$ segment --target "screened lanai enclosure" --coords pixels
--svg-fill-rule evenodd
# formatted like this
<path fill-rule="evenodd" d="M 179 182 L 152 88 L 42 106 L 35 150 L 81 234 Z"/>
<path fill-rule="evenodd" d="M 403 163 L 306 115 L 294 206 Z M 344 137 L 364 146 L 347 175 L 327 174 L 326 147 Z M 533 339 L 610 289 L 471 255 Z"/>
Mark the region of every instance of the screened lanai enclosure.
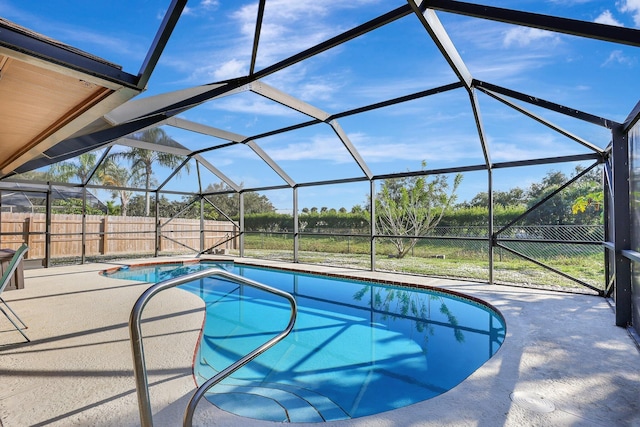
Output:
<path fill-rule="evenodd" d="M 263 0 L 224 6 L 213 2 L 167 1 L 160 17 L 135 2 L 102 18 L 105 37 L 111 34 L 108 20 L 121 19 L 130 26 L 120 38 L 132 46 L 103 52 L 37 20 L 31 23 L 7 16 L 0 23 L 1 158 L 2 248 L 14 248 L 28 242 L 30 261 L 46 266 L 131 256 L 177 254 L 215 254 L 459 278 L 597 294 L 615 300 L 617 325 L 640 324 L 640 285 L 633 273 L 640 258 L 635 190 L 638 172 L 635 153 L 640 139 L 637 68 L 640 60 L 639 12 L 631 6 L 614 11 L 550 2 L 512 3 L 493 1 L 476 4 L 447 0 L 295 3 Z M 38 212 L 9 208 L 17 185 L 22 194 L 41 200 Z M 135 62 L 126 53 L 142 44 L 149 51 Z"/>

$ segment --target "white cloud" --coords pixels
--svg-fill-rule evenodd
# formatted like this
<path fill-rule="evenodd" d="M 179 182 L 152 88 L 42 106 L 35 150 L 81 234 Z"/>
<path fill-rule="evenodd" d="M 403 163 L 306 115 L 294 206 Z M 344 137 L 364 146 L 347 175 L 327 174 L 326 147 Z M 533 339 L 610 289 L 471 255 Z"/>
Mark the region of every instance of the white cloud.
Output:
<path fill-rule="evenodd" d="M 504 33 L 503 44 L 506 47 L 510 47 L 514 45 L 521 47 L 528 47 L 533 44 L 540 42 L 546 47 L 548 47 L 549 43 L 556 44 L 559 42 L 559 36 L 555 33 L 534 28 L 524 27 L 516 27 L 508 30 Z"/>
<path fill-rule="evenodd" d="M 218 8 L 220 4 L 218 0 L 202 0 L 199 5 L 205 9 L 214 9 Z"/>
<path fill-rule="evenodd" d="M 298 64 L 291 67 L 287 68 L 265 78 L 265 82 L 302 100 L 313 103 L 314 100 L 330 100 L 336 92 L 340 91 L 344 84 L 344 80 L 345 76 L 341 74 L 339 70 L 333 70 L 327 75 L 309 77 L 308 68 L 302 64 Z"/>
<path fill-rule="evenodd" d="M 449 162 L 473 161 L 482 157 L 480 145 L 477 134 L 449 134 L 447 139 L 456 143 L 445 144 L 437 137 L 426 137 L 418 141 L 408 138 L 400 142 L 396 139 L 391 140 L 385 137 L 374 136 L 362 132 L 358 133 L 349 133 L 348 137 L 368 164 L 402 161 L 404 164 L 425 161 L 429 164 L 440 165 Z"/>
<path fill-rule="evenodd" d="M 332 94 L 336 91 L 336 88 L 332 85 L 330 83 L 318 81 L 311 81 L 307 82 L 304 82 L 299 89 L 300 97 L 303 99 L 317 99 L 326 100 L 330 99 Z"/>
<path fill-rule="evenodd" d="M 469 19 L 460 21 L 457 26 L 451 26 L 451 36 L 473 76 L 486 81 L 500 81 L 504 84 L 512 82 L 516 79 L 530 78 L 533 73 L 538 73 L 540 69 L 560 58 L 566 59 L 568 46 L 562 42 L 562 35 L 546 31 L 528 28 Z"/>
<path fill-rule="evenodd" d="M 493 161 L 515 161 L 525 159 L 543 158 L 549 156 L 549 152 L 556 156 L 575 154 L 575 146 L 565 140 L 560 141 L 555 135 L 541 134 L 517 134 L 513 135 L 509 138 L 509 142 L 504 141 L 502 138 L 490 139 L 489 145 Z M 518 141 L 516 144 L 510 141 Z"/>
<path fill-rule="evenodd" d="M 613 50 L 610 54 L 606 61 L 601 65 L 604 67 L 613 64 L 618 64 L 628 66 L 634 65 L 635 61 L 633 58 L 627 56 L 620 50 Z"/>
<path fill-rule="evenodd" d="M 640 27 L 640 0 L 623 0 L 616 4 L 620 11 L 624 13 L 630 13 L 633 17 L 634 22 L 637 27 Z"/>
<path fill-rule="evenodd" d="M 218 0 L 202 0 L 200 3 L 192 7 L 186 4 L 183 10 L 182 15 L 189 16 L 197 16 L 203 13 L 207 13 L 213 10 L 217 10 L 219 8 L 220 4 Z"/>
<path fill-rule="evenodd" d="M 339 33 L 344 30 L 331 16 L 340 14 L 343 10 L 359 8 L 371 3 L 375 3 L 380 0 L 356 0 L 347 2 L 335 0 L 319 0 L 310 3 L 297 0 L 270 0 L 266 6 L 261 31 L 258 49 L 257 62 L 258 67 L 270 65 L 289 56 L 319 43 Z M 250 59 L 251 51 L 255 30 L 257 11 L 257 3 L 252 3 L 241 7 L 230 14 L 231 27 L 236 29 L 240 34 L 230 34 L 228 45 L 222 55 L 230 55 L 238 62 L 248 64 Z M 310 95 L 327 94 L 310 85 L 303 89 Z M 220 66 L 220 62 L 212 57 L 212 66 Z M 304 69 L 299 79 L 293 83 L 304 81 Z M 234 71 L 242 71 L 246 73 L 248 69 L 238 68 Z M 223 64 L 228 66 L 228 60 L 224 60 Z M 228 75 L 221 70 L 219 75 Z M 211 75 L 217 75 L 215 70 Z"/>
<path fill-rule="evenodd" d="M 215 81 L 219 81 L 228 79 L 236 77 L 240 75 L 246 74 L 248 71 L 246 65 L 242 62 L 234 58 L 230 60 L 217 67 L 210 73 Z"/>
<path fill-rule="evenodd" d="M 278 162 L 289 161 L 302 161 L 306 160 L 325 161 L 337 164 L 353 163 L 355 161 L 337 137 L 322 135 L 315 135 L 307 139 L 281 144 L 277 147 L 268 147 L 267 151 L 271 158 Z M 414 149 L 408 145 L 396 145 L 382 141 L 377 141 L 363 134 L 349 134 L 351 141 L 364 139 L 368 141 L 364 149 L 359 151 L 368 162 L 403 160 L 415 160 Z"/>
<path fill-rule="evenodd" d="M 489 81 L 497 81 L 508 82 L 516 79 L 529 78 L 530 73 L 543 68 L 551 61 L 549 54 L 549 52 L 528 52 L 520 54 L 515 54 L 506 56 L 502 54 L 492 57 L 482 57 L 468 62 L 469 67 L 472 71 L 475 77 Z"/>
<path fill-rule="evenodd" d="M 606 10 L 600 14 L 594 21 L 594 22 L 602 24 L 617 26 L 623 26 L 623 24 L 617 20 L 615 18 L 609 10 Z"/>

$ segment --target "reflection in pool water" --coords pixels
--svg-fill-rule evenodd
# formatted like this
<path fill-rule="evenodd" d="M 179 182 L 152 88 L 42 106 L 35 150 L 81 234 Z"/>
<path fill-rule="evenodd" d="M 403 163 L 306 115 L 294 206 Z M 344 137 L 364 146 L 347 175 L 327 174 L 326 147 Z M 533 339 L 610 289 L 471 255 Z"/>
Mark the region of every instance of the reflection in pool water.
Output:
<path fill-rule="evenodd" d="M 324 421 L 359 417 L 394 409 L 434 397 L 456 386 L 495 354 L 505 338 L 505 327 L 502 317 L 485 305 L 445 293 L 239 265 L 232 267 L 234 273 L 289 292 L 296 297 L 299 311 L 295 329 L 287 338 L 211 389 L 207 399 L 225 410 L 249 417 L 278 421 Z M 206 303 L 207 313 L 203 334 L 194 369 L 200 383 L 259 346 L 283 329 L 288 322 L 289 305 L 276 297 L 253 288 L 217 278 L 196 281 L 182 287 L 201 296 Z"/>

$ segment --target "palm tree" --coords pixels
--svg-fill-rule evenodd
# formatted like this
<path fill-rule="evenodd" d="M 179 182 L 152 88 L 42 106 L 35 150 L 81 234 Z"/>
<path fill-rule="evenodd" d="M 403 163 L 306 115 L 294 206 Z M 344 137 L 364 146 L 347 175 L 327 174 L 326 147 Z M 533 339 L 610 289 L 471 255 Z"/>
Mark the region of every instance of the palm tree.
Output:
<path fill-rule="evenodd" d="M 144 183 L 146 192 L 146 199 L 145 214 L 149 217 L 150 207 L 150 197 L 149 190 L 151 186 L 153 175 L 153 165 L 157 165 L 171 168 L 175 168 L 183 162 L 184 158 L 181 156 L 164 152 L 134 147 L 130 147 L 128 151 L 114 154 L 111 158 L 124 158 L 131 162 L 131 170 L 141 174 L 144 179 Z M 176 146 L 175 141 L 170 137 L 166 133 L 163 129 L 157 127 L 145 130 L 132 136 L 133 139 L 166 146 Z M 185 170 L 189 173 L 189 165 L 185 164 Z"/>
<path fill-rule="evenodd" d="M 131 170 L 127 167 L 119 166 L 112 158 L 108 158 L 100 169 L 99 174 L 101 180 L 104 185 L 116 187 L 131 187 L 139 185 L 141 181 L 139 173 L 135 170 Z M 127 207 L 132 195 L 132 191 L 121 189 L 115 189 L 111 191 L 112 197 L 118 197 L 120 200 L 120 216 L 127 216 Z"/>
<path fill-rule="evenodd" d="M 47 173 L 47 179 L 63 182 L 69 182 L 75 177 L 79 178 L 80 183 L 85 184 L 96 163 L 97 155 L 93 152 L 80 154 L 77 158 L 78 162 L 70 161 L 65 161 L 53 164 Z"/>

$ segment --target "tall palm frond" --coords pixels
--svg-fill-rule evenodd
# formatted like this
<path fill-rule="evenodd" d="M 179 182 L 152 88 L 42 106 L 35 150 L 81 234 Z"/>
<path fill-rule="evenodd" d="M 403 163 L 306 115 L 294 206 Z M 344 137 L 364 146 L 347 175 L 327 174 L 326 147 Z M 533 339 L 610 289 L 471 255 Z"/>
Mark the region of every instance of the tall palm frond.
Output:
<path fill-rule="evenodd" d="M 130 147 L 127 151 L 113 154 L 110 158 L 117 159 L 124 159 L 130 162 L 131 170 L 136 172 L 144 177 L 144 187 L 146 191 L 146 200 L 145 213 L 148 217 L 150 210 L 150 195 L 149 191 L 153 180 L 153 167 L 156 165 L 175 169 L 183 163 L 185 157 L 162 151 L 157 151 L 134 147 Z M 177 144 L 163 129 L 157 127 L 148 129 L 133 135 L 131 138 L 163 146 L 171 147 Z M 183 168 L 188 174 L 190 170 L 188 163 Z"/>

